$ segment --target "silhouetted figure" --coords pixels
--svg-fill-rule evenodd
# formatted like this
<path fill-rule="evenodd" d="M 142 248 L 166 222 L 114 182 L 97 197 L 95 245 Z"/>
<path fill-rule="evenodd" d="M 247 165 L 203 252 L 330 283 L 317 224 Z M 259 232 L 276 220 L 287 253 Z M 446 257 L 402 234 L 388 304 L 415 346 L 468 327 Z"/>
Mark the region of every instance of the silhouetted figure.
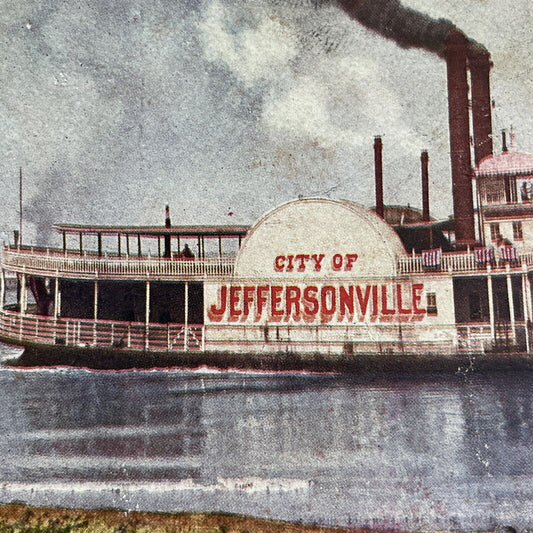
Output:
<path fill-rule="evenodd" d="M 185 244 L 181 254 L 183 258 L 188 259 L 192 259 L 194 258 L 194 254 L 193 253 L 189 247 L 188 244 Z"/>

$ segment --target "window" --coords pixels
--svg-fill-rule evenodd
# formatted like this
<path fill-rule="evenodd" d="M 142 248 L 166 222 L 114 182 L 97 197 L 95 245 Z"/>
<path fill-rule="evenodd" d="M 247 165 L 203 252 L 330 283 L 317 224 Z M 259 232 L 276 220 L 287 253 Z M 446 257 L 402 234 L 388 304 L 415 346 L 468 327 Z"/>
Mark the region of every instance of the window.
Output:
<path fill-rule="evenodd" d="M 437 315 L 437 304 L 436 293 L 432 292 L 428 292 L 427 294 L 426 292 L 426 306 L 427 314 L 430 315 Z"/>
<path fill-rule="evenodd" d="M 499 223 L 491 223 L 490 226 L 491 239 L 492 241 L 496 241 L 498 240 L 498 236 L 500 233 L 500 227 Z"/>
<path fill-rule="evenodd" d="M 514 222 L 512 223 L 513 231 L 513 239 L 516 240 L 523 240 L 522 222 Z"/>

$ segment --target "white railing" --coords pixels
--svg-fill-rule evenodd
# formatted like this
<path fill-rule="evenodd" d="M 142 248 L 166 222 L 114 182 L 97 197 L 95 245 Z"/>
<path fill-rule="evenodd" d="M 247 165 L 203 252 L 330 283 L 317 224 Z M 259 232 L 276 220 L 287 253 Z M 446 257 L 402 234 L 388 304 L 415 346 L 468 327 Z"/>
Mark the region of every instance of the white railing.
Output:
<path fill-rule="evenodd" d="M 146 276 L 157 278 L 178 278 L 217 277 L 230 275 L 233 271 L 235 255 L 225 255 L 200 259 L 176 259 L 145 256 L 141 257 L 106 255 L 100 257 L 91 254 L 81 255 L 77 253 L 60 253 L 53 251 L 32 248 L 10 249 L 5 248 L 3 252 L 3 266 L 8 270 L 52 276 L 57 272 L 60 276 L 81 275 L 115 278 L 141 277 Z"/>
<path fill-rule="evenodd" d="M 411 274 L 429 272 L 472 272 L 486 269 L 486 264 L 478 262 L 474 251 L 468 252 L 457 252 L 443 253 L 441 257 L 441 261 L 439 266 L 424 266 L 421 255 L 414 255 L 407 257 L 398 259 L 398 274 Z M 529 267 L 533 267 L 533 251 L 524 251 L 518 250 L 518 259 L 515 261 L 507 261 L 501 258 L 497 251 L 495 254 L 495 260 L 491 263 L 491 267 L 496 270 L 501 269 L 505 269 L 508 263 L 512 269 L 520 269 L 525 265 Z"/>
<path fill-rule="evenodd" d="M 100 321 L 72 318 L 54 318 L 40 315 L 24 314 L 3 309 L 0 313 L 0 333 L 9 339 L 70 346 L 98 346 L 131 349 L 135 350 L 192 351 L 204 350 L 204 326 L 196 324 L 149 324 L 134 322 Z"/>

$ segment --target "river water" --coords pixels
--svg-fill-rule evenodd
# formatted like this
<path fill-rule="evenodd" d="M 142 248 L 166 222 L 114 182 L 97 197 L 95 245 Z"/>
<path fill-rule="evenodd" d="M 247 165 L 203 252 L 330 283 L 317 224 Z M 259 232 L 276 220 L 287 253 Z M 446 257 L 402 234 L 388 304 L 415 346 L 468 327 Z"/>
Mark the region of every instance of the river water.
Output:
<path fill-rule="evenodd" d="M 445 378 L 368 381 L 335 375 L 170 370 L 102 372 L 68 368 L 19 370 L 1 367 L 0 376 L 0 501 L 21 500 L 34 505 L 75 506 L 171 511 L 186 510 L 219 510 L 307 523 L 409 529 L 486 529 L 512 525 L 518 529 L 533 527 L 533 458 L 532 373 L 503 373 L 483 375 L 465 371 Z M 2 358 L 16 355 L 19 351 L 0 345 Z"/>

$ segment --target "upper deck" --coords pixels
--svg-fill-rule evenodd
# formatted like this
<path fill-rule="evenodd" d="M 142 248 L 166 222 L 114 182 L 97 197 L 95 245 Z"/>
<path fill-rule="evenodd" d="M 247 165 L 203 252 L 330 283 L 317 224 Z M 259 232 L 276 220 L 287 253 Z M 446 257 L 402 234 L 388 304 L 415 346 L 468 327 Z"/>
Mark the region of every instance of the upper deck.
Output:
<path fill-rule="evenodd" d="M 248 226 L 188 226 L 144 227 L 56 225 L 55 229 L 62 235 L 62 248 L 44 248 L 25 246 L 6 246 L 3 251 L 3 268 L 9 271 L 47 277 L 67 277 L 89 279 L 144 279 L 148 277 L 162 280 L 181 279 L 188 280 L 224 277 L 232 274 L 236 253 L 248 230 Z"/>
<path fill-rule="evenodd" d="M 6 246 L 3 251 L 2 267 L 11 272 L 47 277 L 57 277 L 91 279 L 155 279 L 165 281 L 181 279 L 188 280 L 214 279 L 232 276 L 236 253 L 225 253 L 214 255 L 205 255 L 201 258 L 185 258 L 176 253 L 169 258 L 148 255 L 121 255 L 105 253 L 100 255 L 96 252 L 28 247 Z M 533 250 L 518 250 L 516 259 L 506 260 L 497 249 L 492 261 L 481 261 L 478 253 L 474 249 L 464 252 L 456 252 L 442 253 L 437 264 L 433 265 L 426 264 L 422 254 L 411 255 L 400 258 L 397 263 L 397 275 L 437 274 L 442 273 L 471 275 L 482 274 L 489 264 L 493 272 L 513 270 L 533 269 Z"/>

